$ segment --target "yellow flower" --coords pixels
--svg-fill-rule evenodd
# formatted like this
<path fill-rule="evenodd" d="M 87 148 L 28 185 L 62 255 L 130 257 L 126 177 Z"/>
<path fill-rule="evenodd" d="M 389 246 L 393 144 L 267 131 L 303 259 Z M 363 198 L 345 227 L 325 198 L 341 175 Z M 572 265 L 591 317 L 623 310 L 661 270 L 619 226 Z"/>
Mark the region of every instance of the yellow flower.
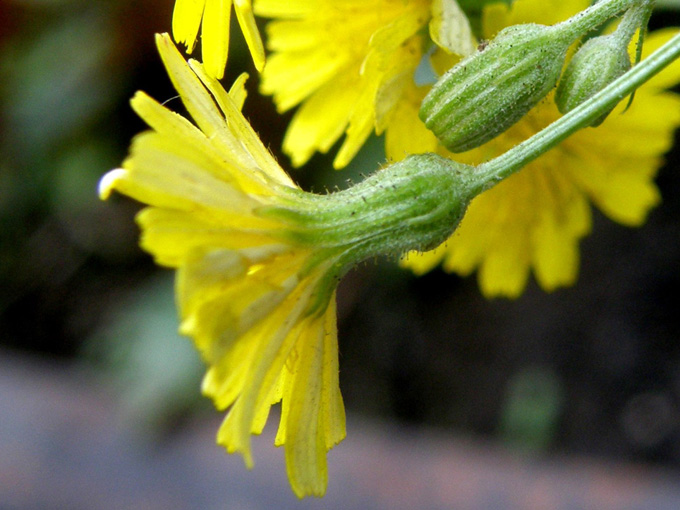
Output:
<path fill-rule="evenodd" d="M 206 71 L 209 75 L 221 80 L 223 76 L 228 54 L 232 0 L 176 0 L 173 15 L 172 26 L 173 36 L 177 42 L 185 45 L 189 54 L 192 52 L 197 40 L 199 28 L 202 24 L 202 55 Z M 250 0 L 234 0 L 233 2 L 237 17 L 253 59 L 256 68 L 261 71 L 264 66 L 265 59 L 263 46 L 253 14 Z"/>
<path fill-rule="evenodd" d="M 100 196 L 105 199 L 115 190 L 148 205 L 137 217 L 142 230 L 141 246 L 161 265 L 176 269 L 176 292 L 182 333 L 191 336 L 208 367 L 202 388 L 220 410 L 229 410 L 216 438 L 230 453 L 241 452 L 248 467 L 252 465 L 250 435 L 262 432 L 271 406 L 281 400 L 281 419 L 275 443 L 284 446 L 288 476 L 295 494 L 323 496 L 327 483 L 326 452 L 345 437 L 345 413 L 339 388 L 335 288 L 340 278 L 358 262 L 381 254 L 398 255 L 406 251 L 436 246 L 448 237 L 458 223 L 471 197 L 484 186 L 470 177 L 470 168 L 436 155 L 413 157 L 385 168 L 347 190 L 322 196 L 300 190 L 274 160 L 240 112 L 245 99 L 244 74 L 237 80 L 228 93 L 195 61 L 185 62 L 166 34 L 157 36 L 157 46 L 169 75 L 195 125 L 139 91 L 132 100 L 133 109 L 152 129 L 137 136 L 122 167 L 106 174 L 100 183 Z"/>
<path fill-rule="evenodd" d="M 231 408 L 218 433 L 218 441 L 230 452 L 242 452 L 247 465 L 251 467 L 250 435 L 262 432 L 271 405 L 282 399 L 282 416 L 275 444 L 285 446 L 287 469 L 293 489 L 298 496 L 324 494 L 327 481 L 326 452 L 346 435 L 344 409 L 339 389 L 335 307 L 333 269 L 338 257 L 291 241 L 290 225 L 284 220 L 267 217 L 263 210 L 291 207 L 309 207 L 297 197 L 302 194 L 274 160 L 239 111 L 245 98 L 244 74 L 228 93 L 193 60 L 189 67 L 166 36 L 157 37 L 158 47 L 169 74 L 198 128 L 141 92 L 132 99 L 132 106 L 152 129 L 136 137 L 123 168 L 112 171 L 103 178 L 99 190 L 105 199 L 113 189 L 150 205 L 137 218 L 143 232 L 141 244 L 159 264 L 177 269 L 177 296 L 182 333 L 191 336 L 209 367 L 202 388 L 219 409 Z"/>
<path fill-rule="evenodd" d="M 548 291 L 573 284 L 577 278 L 579 265 L 579 242 L 591 229 L 591 203 L 615 221 L 632 227 L 643 224 L 649 211 L 659 202 L 660 197 L 653 180 L 665 152 L 672 146 L 674 130 L 680 123 L 680 97 L 665 90 L 680 81 L 680 64 L 675 63 L 639 89 L 631 107 L 624 113 L 626 100 L 596 129 L 587 128 L 578 132 L 516 174 L 473 200 L 459 228 L 447 242 L 435 250 L 422 254 L 410 254 L 402 263 L 421 275 L 442 262 L 444 270 L 466 275 L 476 270 L 480 287 L 485 296 L 517 297 L 522 293 L 532 272 L 541 287 Z M 411 87 L 409 104 L 402 104 L 387 131 L 386 150 L 391 158 L 398 159 L 406 152 L 437 152 L 465 163 L 479 163 L 501 154 L 557 119 L 560 115 L 550 96 L 508 131 L 479 148 L 462 154 L 448 154 L 424 128 L 416 116 L 419 104 L 427 89 Z M 489 38 L 505 26 L 526 22 L 550 24 L 563 20 L 586 7 L 590 2 L 582 0 L 569 0 L 549 9 L 539 0 L 516 0 L 511 11 L 498 5 L 486 8 L 483 17 L 484 35 Z M 645 56 L 671 37 L 670 30 L 650 34 L 645 43 Z"/>
<path fill-rule="evenodd" d="M 326 152 L 345 133 L 345 138 L 334 161 L 334 167 L 340 168 L 348 164 L 372 132 L 382 133 L 406 87 L 413 82 L 415 70 L 421 59 L 426 43 L 422 29 L 428 25 L 432 39 L 450 52 L 469 54 L 473 48 L 468 21 L 455 0 L 312 0 L 283 2 L 279 0 L 256 0 L 254 7 L 256 14 L 276 19 L 267 25 L 268 46 L 272 51 L 262 75 L 262 93 L 272 94 L 280 113 L 301 104 L 294 115 L 283 142 L 283 151 L 290 155 L 295 166 L 305 164 L 315 151 Z"/>

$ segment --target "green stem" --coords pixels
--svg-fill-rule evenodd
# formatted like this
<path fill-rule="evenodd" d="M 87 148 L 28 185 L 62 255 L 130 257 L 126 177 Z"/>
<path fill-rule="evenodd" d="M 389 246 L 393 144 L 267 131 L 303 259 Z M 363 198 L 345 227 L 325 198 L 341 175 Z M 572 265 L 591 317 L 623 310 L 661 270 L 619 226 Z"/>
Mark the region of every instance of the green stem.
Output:
<path fill-rule="evenodd" d="M 602 0 L 565 21 L 555 25 L 555 28 L 562 29 L 574 39 L 582 36 L 601 25 L 622 11 L 629 9 L 641 3 L 641 0 Z"/>
<path fill-rule="evenodd" d="M 653 1 L 646 0 L 641 2 L 639 5 L 628 10 L 617 28 L 616 33 L 623 41 L 630 42 L 638 29 L 642 29 L 642 33 L 647 26 L 647 25 L 653 9 Z M 639 61 L 638 57 L 635 62 Z"/>
<path fill-rule="evenodd" d="M 480 191 L 488 189 L 509 176 L 540 156 L 578 130 L 587 126 L 606 111 L 670 64 L 680 56 L 680 34 L 678 34 L 632 69 L 595 95 L 544 129 L 500 156 L 477 166 L 476 179 Z"/>

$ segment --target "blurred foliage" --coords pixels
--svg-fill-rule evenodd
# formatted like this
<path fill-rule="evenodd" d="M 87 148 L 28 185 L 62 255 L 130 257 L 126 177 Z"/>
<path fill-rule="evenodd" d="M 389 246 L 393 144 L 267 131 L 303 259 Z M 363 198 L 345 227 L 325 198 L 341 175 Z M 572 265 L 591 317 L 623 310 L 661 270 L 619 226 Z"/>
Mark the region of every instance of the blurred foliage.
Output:
<path fill-rule="evenodd" d="M 656 0 L 656 7 L 660 9 L 667 9 L 680 10 L 680 0 Z"/>
<path fill-rule="evenodd" d="M 121 107 L 136 87 L 136 76 L 154 52 L 150 44 L 138 46 L 136 42 L 162 24 L 161 17 L 170 18 L 167 2 L 134 2 L 54 0 L 1 2 L 3 26 L 0 42 L 0 219 L 2 223 L 0 261 L 0 322 L 3 344 L 67 355 L 75 353 L 83 336 L 97 321 L 98 311 L 106 305 L 107 295 L 103 289 L 149 272 L 150 264 L 139 256 L 132 217 L 137 205 L 119 202 L 113 207 L 102 206 L 95 193 L 98 177 L 121 161 L 130 136 L 140 127 Z M 101 302 L 80 298 L 103 293 Z M 132 270 L 127 276 L 119 273 L 121 267 Z M 161 19 L 149 15 L 156 8 Z"/>
<path fill-rule="evenodd" d="M 172 426 L 181 415 L 195 409 L 200 402 L 206 407 L 210 405 L 207 400 L 200 399 L 200 381 L 204 369 L 198 353 L 191 343 L 177 333 L 177 315 L 173 300 L 174 294 L 172 273 L 167 272 L 141 284 L 126 298 L 107 311 L 102 326 L 89 340 L 83 354 L 101 371 L 100 376 L 104 377 L 121 396 L 123 418 L 137 425 L 144 421 L 144 430 L 158 431 Z"/>
<path fill-rule="evenodd" d="M 437 270 L 419 279 L 400 269 L 391 261 L 371 261 L 348 275 L 340 288 L 339 313 L 342 388 L 349 410 L 414 424 L 425 423 L 459 431 L 498 437 L 525 450 L 559 449 L 658 461 L 680 466 L 680 322 L 674 302 L 680 283 L 680 160 L 676 149 L 658 178 L 664 202 L 641 230 L 627 229 L 596 217 L 593 236 L 583 243 L 583 273 L 577 287 L 547 295 L 533 286 L 518 302 L 486 301 L 479 295 L 474 278 L 463 279 Z M 169 30 L 172 0 L 0 0 L 0 346 L 88 361 L 122 394 L 125 414 L 156 426 L 172 426 L 177 416 L 202 402 L 198 388 L 202 367 L 189 341 L 178 336 L 170 272 L 156 268 L 137 246 L 138 231 L 132 218 L 140 206 L 120 196 L 101 204 L 96 195 L 97 179 L 124 159 L 130 139 L 144 127 L 128 107 L 128 99 L 138 88 L 182 111 L 155 53 L 152 33 Z M 226 84 L 246 69 L 251 75 L 244 113 L 286 169 L 291 167 L 278 148 L 291 113 L 277 115 L 270 98 L 257 95 L 258 81 L 238 30 L 233 30 Z M 316 155 L 304 169 L 291 171 L 303 188 L 320 192 L 346 187 L 376 169 L 376 161 L 384 161 L 383 140 L 373 136 L 350 166 L 341 172 L 331 170 L 332 155 Z M 651 20 L 654 27 L 680 24 L 678 13 L 667 10 Z M 666 0 L 659 5 L 677 9 L 678 1 Z"/>
<path fill-rule="evenodd" d="M 553 442 L 563 403 L 563 391 L 562 382 L 554 371 L 548 367 L 537 366 L 524 368 L 512 376 L 507 384 L 505 400 L 501 409 L 500 426 L 500 436 L 507 443 L 521 450 L 528 451 L 543 451 Z"/>

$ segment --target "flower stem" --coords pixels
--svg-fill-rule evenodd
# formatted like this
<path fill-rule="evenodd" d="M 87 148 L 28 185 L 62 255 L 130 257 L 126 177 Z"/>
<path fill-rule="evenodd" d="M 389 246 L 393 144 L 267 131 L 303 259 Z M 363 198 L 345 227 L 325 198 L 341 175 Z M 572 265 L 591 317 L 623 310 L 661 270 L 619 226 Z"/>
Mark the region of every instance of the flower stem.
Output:
<path fill-rule="evenodd" d="M 614 16 L 623 11 L 631 8 L 643 2 L 639 0 L 601 0 L 590 7 L 555 26 L 563 29 L 574 38 L 580 37 L 601 25 Z"/>
<path fill-rule="evenodd" d="M 500 156 L 479 165 L 475 176 L 480 192 L 489 188 L 511 175 L 559 143 L 578 130 L 586 126 L 675 60 L 680 57 L 680 34 L 678 34 L 628 72 L 613 82 L 601 91 L 544 129 Z"/>

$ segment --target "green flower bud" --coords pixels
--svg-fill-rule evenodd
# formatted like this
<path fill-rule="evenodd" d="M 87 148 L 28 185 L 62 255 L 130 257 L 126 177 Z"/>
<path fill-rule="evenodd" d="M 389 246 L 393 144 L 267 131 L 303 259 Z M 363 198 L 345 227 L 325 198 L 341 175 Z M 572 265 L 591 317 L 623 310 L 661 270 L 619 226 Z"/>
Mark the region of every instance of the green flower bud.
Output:
<path fill-rule="evenodd" d="M 626 41 L 614 34 L 595 37 L 587 41 L 577 52 L 569 63 L 561 79 L 556 92 L 555 100 L 559 110 L 563 114 L 569 112 L 604 88 L 625 73 L 631 68 L 631 62 L 628 54 Z M 601 124 L 614 107 L 612 108 L 594 121 L 591 126 L 595 127 Z"/>
<path fill-rule="evenodd" d="M 485 48 L 457 64 L 440 79 L 423 101 L 420 111 L 420 117 L 426 125 L 451 152 L 462 152 L 479 146 L 503 132 L 515 123 L 543 98 L 557 83 L 563 66 L 567 51 L 573 39 L 571 32 L 561 29 L 562 25 L 551 27 L 534 24 L 527 24 L 507 27 Z"/>

